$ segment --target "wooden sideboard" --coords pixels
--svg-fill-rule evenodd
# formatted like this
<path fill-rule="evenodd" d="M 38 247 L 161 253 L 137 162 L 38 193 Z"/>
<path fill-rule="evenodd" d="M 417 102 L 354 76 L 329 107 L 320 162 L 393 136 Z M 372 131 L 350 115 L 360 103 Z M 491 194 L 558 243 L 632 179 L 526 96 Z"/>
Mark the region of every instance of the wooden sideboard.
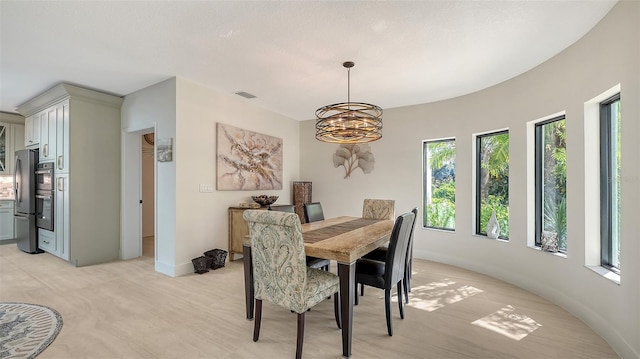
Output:
<path fill-rule="evenodd" d="M 229 234 L 229 242 L 228 246 L 229 258 L 230 262 L 234 260 L 234 253 L 243 254 L 243 243 L 244 239 L 249 233 L 248 225 L 244 219 L 243 216 L 244 211 L 252 208 L 229 207 L 228 211 L 229 219 L 229 226 L 228 230 Z M 265 210 L 267 208 L 258 208 L 261 210 Z"/>

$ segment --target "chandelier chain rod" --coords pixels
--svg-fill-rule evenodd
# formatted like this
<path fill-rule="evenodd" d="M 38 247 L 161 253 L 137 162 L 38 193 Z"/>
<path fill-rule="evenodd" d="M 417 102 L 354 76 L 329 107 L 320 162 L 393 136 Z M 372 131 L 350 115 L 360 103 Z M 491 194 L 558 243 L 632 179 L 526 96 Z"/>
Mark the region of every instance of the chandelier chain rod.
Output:
<path fill-rule="evenodd" d="M 348 99 L 347 104 L 349 110 L 350 108 L 350 67 L 347 68 L 348 72 Z"/>

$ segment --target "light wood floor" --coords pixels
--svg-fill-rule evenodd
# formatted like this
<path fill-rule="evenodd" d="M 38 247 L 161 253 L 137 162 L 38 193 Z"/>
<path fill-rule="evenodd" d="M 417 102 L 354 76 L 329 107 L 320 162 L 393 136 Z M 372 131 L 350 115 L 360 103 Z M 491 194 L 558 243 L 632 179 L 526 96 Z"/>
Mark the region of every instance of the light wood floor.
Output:
<path fill-rule="evenodd" d="M 50 306 L 61 313 L 64 323 L 58 338 L 37 358 L 292 358 L 295 352 L 296 315 L 265 302 L 260 341 L 252 342 L 253 322 L 245 320 L 242 260 L 237 260 L 220 269 L 201 275 L 195 274 L 173 278 L 154 272 L 153 259 L 148 257 L 87 267 L 76 268 L 49 254 L 30 255 L 20 252 L 14 244 L 0 245 L 0 301 L 27 302 Z M 353 358 L 618 358 L 610 346 L 582 322 L 549 301 L 513 286 L 486 276 L 434 262 L 415 259 L 411 303 L 405 310 L 405 320 L 400 320 L 396 304 L 392 305 L 394 336 L 390 338 L 386 332 L 383 291 L 366 287 L 365 295 L 354 311 Z M 332 301 L 328 300 L 308 311 L 303 354 L 305 358 L 341 358 L 341 335 L 334 322 Z"/>

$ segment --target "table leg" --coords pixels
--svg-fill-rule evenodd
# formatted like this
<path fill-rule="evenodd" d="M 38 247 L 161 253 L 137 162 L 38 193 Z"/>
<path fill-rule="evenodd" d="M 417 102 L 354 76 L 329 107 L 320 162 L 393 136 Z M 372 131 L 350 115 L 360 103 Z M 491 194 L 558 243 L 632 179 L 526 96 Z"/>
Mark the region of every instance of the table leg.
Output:
<path fill-rule="evenodd" d="M 338 273 L 340 281 L 340 290 L 342 330 L 342 339 L 343 357 L 351 357 L 353 309 L 355 292 L 355 262 L 350 264 L 338 263 Z"/>
<path fill-rule="evenodd" d="M 246 319 L 251 321 L 254 317 L 254 285 L 253 281 L 252 260 L 251 245 L 243 245 L 243 253 L 244 271 L 245 293 Z"/>

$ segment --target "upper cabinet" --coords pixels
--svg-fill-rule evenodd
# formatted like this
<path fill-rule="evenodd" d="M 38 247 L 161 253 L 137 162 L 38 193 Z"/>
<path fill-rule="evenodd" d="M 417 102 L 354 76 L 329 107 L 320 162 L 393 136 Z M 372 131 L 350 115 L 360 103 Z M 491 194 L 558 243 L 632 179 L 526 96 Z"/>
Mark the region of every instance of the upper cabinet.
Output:
<path fill-rule="evenodd" d="M 38 113 L 33 115 L 29 116 L 25 119 L 25 133 L 24 140 L 26 148 L 38 148 L 39 143 L 40 139 L 40 119 L 43 113 Z"/>
<path fill-rule="evenodd" d="M 0 115 L 0 175 L 7 175 L 13 173 L 13 169 L 14 155 L 15 151 L 24 148 L 23 142 L 24 136 L 24 118 L 21 116 L 2 112 Z"/>
<path fill-rule="evenodd" d="M 10 124 L 0 122 L 0 174 L 6 174 L 10 173 L 9 158 L 12 157 L 11 152 L 11 147 Z"/>

